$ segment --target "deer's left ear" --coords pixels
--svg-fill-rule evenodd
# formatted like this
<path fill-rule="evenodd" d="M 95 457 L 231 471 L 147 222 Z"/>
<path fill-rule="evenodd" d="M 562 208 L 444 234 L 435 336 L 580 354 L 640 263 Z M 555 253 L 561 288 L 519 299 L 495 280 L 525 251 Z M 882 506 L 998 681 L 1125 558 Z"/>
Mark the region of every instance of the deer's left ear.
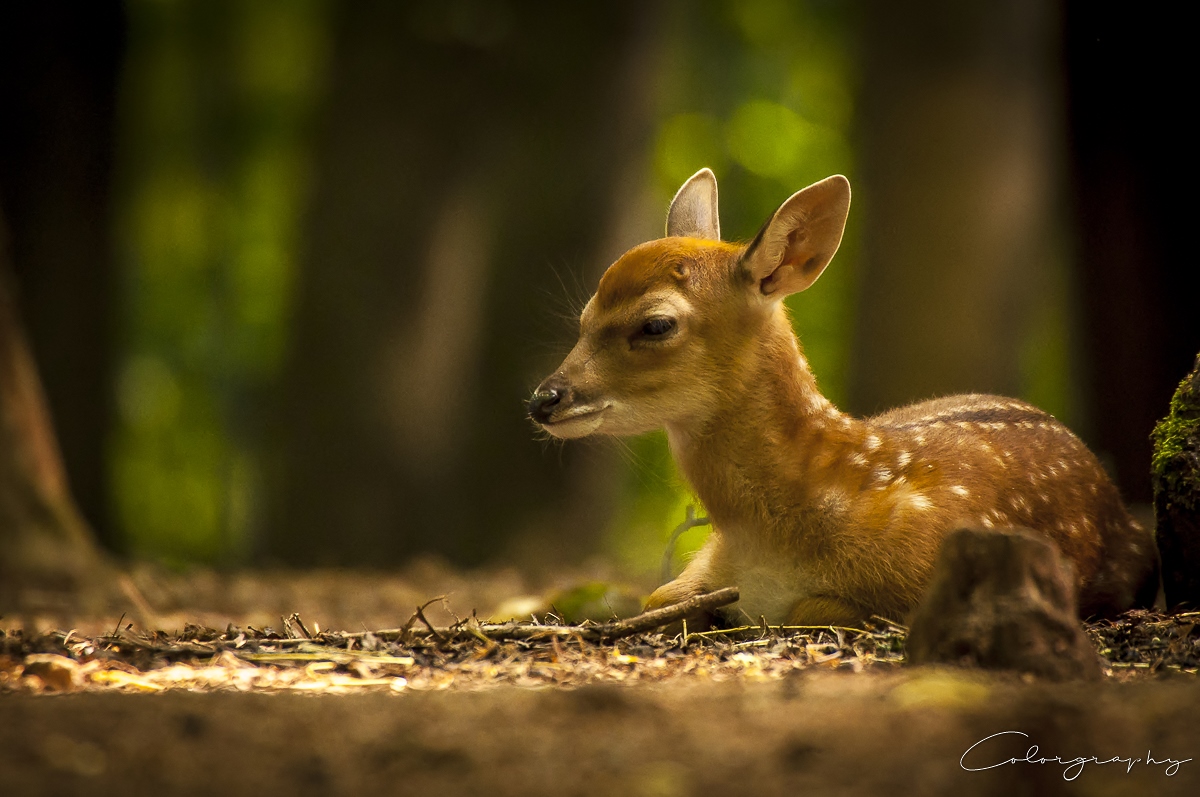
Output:
<path fill-rule="evenodd" d="M 668 237 L 688 237 L 720 241 L 716 178 L 710 169 L 703 168 L 685 182 L 672 201 L 667 216 L 666 233 Z"/>
<path fill-rule="evenodd" d="M 753 279 L 762 295 L 777 298 L 804 290 L 813 284 L 825 269 L 840 245 L 850 205 L 850 186 L 845 176 L 835 175 L 818 182 L 796 193 L 783 203 L 760 232 L 743 257 L 743 266 Z"/>

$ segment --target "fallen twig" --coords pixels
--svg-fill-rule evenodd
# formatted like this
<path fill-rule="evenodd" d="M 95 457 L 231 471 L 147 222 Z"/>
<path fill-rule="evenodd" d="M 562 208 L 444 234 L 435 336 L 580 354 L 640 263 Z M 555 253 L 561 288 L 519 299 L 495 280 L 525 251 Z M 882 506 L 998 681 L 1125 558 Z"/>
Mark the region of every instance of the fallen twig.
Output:
<path fill-rule="evenodd" d="M 674 529 L 667 542 L 662 559 L 660 583 L 664 584 L 671 580 L 671 565 L 677 540 L 682 534 L 694 527 L 709 525 L 710 521 L 708 517 L 700 518 L 695 517 L 694 505 L 689 504 L 686 509 L 685 520 Z"/>
<path fill-rule="evenodd" d="M 439 596 L 428 601 L 423 605 L 416 607 L 415 613 L 415 617 L 421 620 L 433 637 L 439 641 L 445 641 L 445 637 L 429 622 L 424 613 L 424 609 L 436 601 L 443 600 L 445 596 Z M 410 619 L 409 626 L 413 623 Z"/>
<path fill-rule="evenodd" d="M 829 625 L 776 625 L 766 627 L 780 634 L 813 631 L 834 631 L 838 630 L 866 635 L 873 633 L 866 630 L 852 627 Z M 764 625 L 743 625 L 731 628 L 713 629 L 701 632 L 693 632 L 688 635 L 692 637 L 709 638 L 723 636 L 736 636 L 751 633 L 764 634 Z"/>
<path fill-rule="evenodd" d="M 421 638 L 433 637 L 442 643 L 468 637 L 482 636 L 493 641 L 530 640 L 578 636 L 587 641 L 612 640 L 656 629 L 696 613 L 710 611 L 738 600 L 738 591 L 735 586 L 692 597 L 681 603 L 642 613 L 633 617 L 601 624 L 553 625 L 526 623 L 478 624 L 469 620 L 451 626 L 438 628 L 428 624 L 426 629 L 411 628 L 387 629 L 370 632 L 359 632 L 335 635 L 341 640 L 360 639 L 369 634 L 384 641 L 403 641 L 406 637 Z"/>
<path fill-rule="evenodd" d="M 695 596 L 678 604 L 649 611 L 625 620 L 618 620 L 583 630 L 585 638 L 614 639 L 652 630 L 682 619 L 690 615 L 715 609 L 739 600 L 739 590 L 735 587 L 727 587 L 713 592 Z"/>
<path fill-rule="evenodd" d="M 312 639 L 312 634 L 302 620 L 299 613 L 294 613 L 290 616 L 289 620 L 297 626 L 303 635 L 304 638 L 308 639 Z"/>

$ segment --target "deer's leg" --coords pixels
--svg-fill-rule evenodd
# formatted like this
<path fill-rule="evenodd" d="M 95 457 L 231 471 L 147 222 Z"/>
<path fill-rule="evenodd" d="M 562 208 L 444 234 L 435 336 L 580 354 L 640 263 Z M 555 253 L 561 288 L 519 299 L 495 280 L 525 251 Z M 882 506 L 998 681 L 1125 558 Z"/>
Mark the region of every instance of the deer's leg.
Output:
<path fill-rule="evenodd" d="M 719 537 L 714 530 L 710 535 L 704 546 L 695 555 L 678 577 L 656 589 L 647 600 L 644 610 L 650 610 L 676 604 L 698 595 L 729 585 L 724 583 L 716 583 L 721 580 L 713 574 L 712 559 L 719 546 Z M 699 612 L 687 618 L 689 630 L 703 630 L 711 626 L 714 618 L 707 612 Z M 667 627 L 667 632 L 679 632 L 682 624 L 678 623 Z"/>

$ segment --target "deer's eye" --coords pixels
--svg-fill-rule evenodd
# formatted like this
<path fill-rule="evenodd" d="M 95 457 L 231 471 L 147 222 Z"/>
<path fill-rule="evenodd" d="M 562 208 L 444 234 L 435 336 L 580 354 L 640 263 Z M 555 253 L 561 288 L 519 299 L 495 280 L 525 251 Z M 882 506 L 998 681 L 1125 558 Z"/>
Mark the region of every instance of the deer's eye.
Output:
<path fill-rule="evenodd" d="M 654 317 L 645 322 L 642 327 L 642 332 L 643 336 L 650 338 L 660 337 L 667 334 L 675 328 L 676 324 L 674 319 L 666 317 Z"/>

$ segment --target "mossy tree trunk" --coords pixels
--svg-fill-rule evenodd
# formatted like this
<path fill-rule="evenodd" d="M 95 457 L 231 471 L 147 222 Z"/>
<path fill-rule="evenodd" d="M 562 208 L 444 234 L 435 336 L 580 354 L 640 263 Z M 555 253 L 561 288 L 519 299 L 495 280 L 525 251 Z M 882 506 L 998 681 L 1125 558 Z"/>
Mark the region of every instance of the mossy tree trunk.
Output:
<path fill-rule="evenodd" d="M 1156 426 L 1152 436 L 1154 451 L 1152 470 L 1157 540 L 1161 555 L 1165 596 L 1168 608 L 1200 609 L 1200 356 L 1197 357 L 1193 370 L 1180 384 L 1171 402 L 1169 414 Z"/>

